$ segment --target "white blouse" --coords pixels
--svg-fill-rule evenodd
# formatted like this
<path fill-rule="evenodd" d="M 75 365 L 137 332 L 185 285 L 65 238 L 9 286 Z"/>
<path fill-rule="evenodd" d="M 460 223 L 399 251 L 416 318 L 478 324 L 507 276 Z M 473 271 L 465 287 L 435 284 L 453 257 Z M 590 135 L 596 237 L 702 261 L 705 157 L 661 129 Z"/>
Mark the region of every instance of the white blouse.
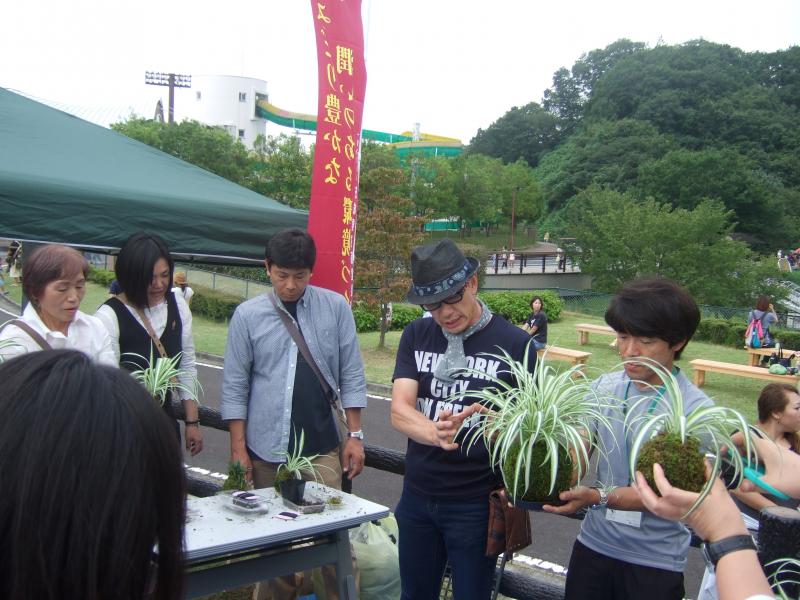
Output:
<path fill-rule="evenodd" d="M 180 382 L 190 389 L 194 389 L 197 374 L 195 350 L 192 327 L 192 316 L 190 308 L 181 295 L 173 292 L 175 296 L 182 325 L 182 350 L 180 368 L 187 373 L 178 378 Z M 119 324 L 114 310 L 110 306 L 103 304 L 94 315 L 103 323 L 109 335 L 112 349 L 116 360 L 115 364 L 119 365 L 120 352 L 119 341 Z M 166 301 L 156 306 L 147 308 L 143 312 L 150 322 L 156 335 L 160 337 L 166 327 L 168 306 Z M 144 326 L 136 310 L 132 307 L 126 304 L 126 307 L 140 325 Z M 179 394 L 182 400 L 191 399 L 187 392 L 180 390 Z"/>
<path fill-rule="evenodd" d="M 97 318 L 78 311 L 69 326 L 66 335 L 58 331 L 52 331 L 45 325 L 32 305 L 28 304 L 24 310 L 21 319 L 43 337 L 53 349 L 72 349 L 81 351 L 97 363 L 118 367 L 119 361 L 115 357 L 110 337 L 103 323 Z M 37 342 L 32 339 L 28 333 L 15 325 L 7 325 L 0 334 L 0 340 L 13 340 L 16 344 L 2 349 L 0 353 L 5 359 L 42 349 Z"/>

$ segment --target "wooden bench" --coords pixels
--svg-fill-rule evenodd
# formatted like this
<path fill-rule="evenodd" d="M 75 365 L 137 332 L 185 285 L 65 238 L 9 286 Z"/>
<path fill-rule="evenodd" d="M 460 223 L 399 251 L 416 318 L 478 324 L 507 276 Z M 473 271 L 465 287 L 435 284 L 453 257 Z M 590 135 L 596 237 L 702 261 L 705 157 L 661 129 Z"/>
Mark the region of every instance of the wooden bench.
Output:
<path fill-rule="evenodd" d="M 604 325 L 588 324 L 582 323 L 584 324 L 576 324 L 575 327 L 578 334 L 578 341 L 579 345 L 584 345 L 588 343 L 589 339 L 589 333 L 597 333 L 609 335 L 616 335 L 616 332 L 611 327 Z"/>
<path fill-rule="evenodd" d="M 591 356 L 590 352 L 574 350 L 567 348 L 552 346 L 547 346 L 547 348 L 538 350 L 538 356 L 542 357 L 546 351 L 548 359 L 568 361 L 571 365 L 586 364 L 587 360 Z"/>
<path fill-rule="evenodd" d="M 777 353 L 777 349 L 773 347 L 771 348 L 757 348 L 745 347 L 746 350 L 749 356 L 749 366 L 758 366 L 762 356 L 769 356 L 773 353 Z M 789 358 L 798 351 L 782 348 L 781 350 L 784 358 Z"/>
<path fill-rule="evenodd" d="M 705 382 L 705 376 L 706 372 L 713 372 L 725 374 L 786 383 L 793 385 L 797 384 L 798 378 L 793 375 L 778 375 L 769 373 L 768 369 L 758 367 L 701 359 L 690 360 L 694 373 L 693 380 L 696 387 L 702 387 Z"/>

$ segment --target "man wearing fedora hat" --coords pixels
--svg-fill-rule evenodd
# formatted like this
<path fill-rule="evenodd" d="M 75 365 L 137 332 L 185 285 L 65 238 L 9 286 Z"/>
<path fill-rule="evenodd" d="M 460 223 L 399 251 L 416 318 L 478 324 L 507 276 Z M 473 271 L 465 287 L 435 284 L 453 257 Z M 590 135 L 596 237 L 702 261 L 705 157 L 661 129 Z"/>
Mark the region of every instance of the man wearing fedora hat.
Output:
<path fill-rule="evenodd" d="M 417 319 L 406 327 L 400 340 L 393 380 L 391 419 L 394 427 L 409 437 L 403 492 L 395 513 L 399 527 L 399 546 L 402 595 L 403 599 L 438 599 L 443 570 L 449 561 L 454 576 L 454 596 L 460 600 L 489 598 L 496 557 L 486 557 L 489 492 L 503 485 L 500 476 L 491 468 L 488 452 L 482 441 L 462 448 L 463 434 L 455 435 L 464 421 L 468 425 L 480 406 L 469 392 L 492 384 L 488 375 L 512 382 L 504 362 L 493 356 L 504 350 L 517 360 L 523 360 L 529 337 L 526 333 L 491 311 L 478 297 L 477 259 L 465 256 L 451 239 L 414 248 L 411 259 L 412 283 L 406 299 L 430 312 L 432 318 Z M 535 369 L 536 352 L 529 353 L 530 370 Z"/>

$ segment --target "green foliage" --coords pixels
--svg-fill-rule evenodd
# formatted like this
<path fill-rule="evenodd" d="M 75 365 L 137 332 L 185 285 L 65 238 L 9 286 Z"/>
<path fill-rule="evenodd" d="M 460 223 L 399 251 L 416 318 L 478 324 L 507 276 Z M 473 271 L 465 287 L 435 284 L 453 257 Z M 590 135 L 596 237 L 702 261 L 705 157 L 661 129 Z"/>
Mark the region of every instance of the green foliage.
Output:
<path fill-rule="evenodd" d="M 151 347 L 149 360 L 145 357 L 135 354 L 123 354 L 121 358 L 124 363 L 126 355 L 136 357 L 147 363 L 146 367 L 132 371 L 131 376 L 142 384 L 151 396 L 163 406 L 169 392 L 182 392 L 192 399 L 198 402 L 198 392 L 200 385 L 198 380 L 194 379 L 191 386 L 180 382 L 178 378 L 186 376 L 189 372 L 179 367 L 182 354 L 179 353 L 172 357 L 155 357 L 152 346 Z"/>
<path fill-rule="evenodd" d="M 744 340 L 747 324 L 741 320 L 732 320 L 705 318 L 701 321 L 695 334 L 694 339 L 706 341 L 717 344 L 738 348 L 743 348 Z M 791 329 L 781 329 L 772 327 L 771 331 L 775 339 L 785 348 L 795 350 L 800 350 L 800 331 Z"/>
<path fill-rule="evenodd" d="M 194 121 L 186 121 L 170 124 L 142 118 L 131 118 L 126 121 L 112 124 L 111 128 L 120 133 L 147 144 L 192 164 L 200 167 L 236 183 L 246 185 L 250 171 L 250 158 L 247 150 L 241 142 L 230 135 L 222 127 L 210 126 Z"/>
<path fill-rule="evenodd" d="M 299 137 L 282 134 L 278 136 L 267 136 L 259 135 L 255 141 L 253 150 L 251 172 L 248 178 L 247 186 L 251 189 L 295 208 L 308 209 L 309 205 L 313 162 L 313 154 L 304 148 Z"/>
<path fill-rule="evenodd" d="M 570 204 L 573 229 L 580 242 L 583 251 L 580 260 L 582 270 L 593 276 L 593 286 L 597 291 L 615 292 L 627 281 L 646 275 L 658 275 L 670 278 L 684 285 L 699 303 L 723 306 L 747 306 L 759 292 L 782 296 L 777 286 L 764 282 L 775 275 L 775 267 L 769 262 L 759 262 L 745 243 L 730 239 L 732 214 L 718 202 L 704 201 L 692 210 L 675 209 L 650 199 L 638 202 L 631 194 L 623 194 L 607 189 L 591 188 L 577 196 Z"/>
<path fill-rule="evenodd" d="M 378 331 L 380 324 L 380 314 L 379 307 L 374 304 L 370 304 L 360 301 L 355 301 L 352 306 L 352 310 L 356 326 L 357 332 Z"/>
<path fill-rule="evenodd" d="M 395 303 L 393 305 L 393 316 L 391 326 L 391 330 L 402 330 L 412 321 L 422 317 L 423 312 L 421 307 L 416 305 Z"/>
<path fill-rule="evenodd" d="M 558 118 L 534 102 L 520 107 L 513 107 L 485 130 L 480 129 L 470 143 L 469 152 L 483 154 L 500 159 L 507 164 L 522 159 L 531 167 L 536 167 L 542 155 L 555 148 L 562 136 L 559 126 Z"/>
<path fill-rule="evenodd" d="M 544 311 L 550 323 L 558 320 L 563 309 L 563 301 L 558 294 L 550 290 L 543 291 L 521 292 L 512 291 L 500 292 L 481 292 L 479 296 L 491 311 L 502 316 L 512 323 L 522 324 L 531 312 L 530 301 L 533 296 L 540 296 L 544 304 Z"/>
<path fill-rule="evenodd" d="M 274 485 L 278 491 L 280 482 L 290 479 L 303 479 L 304 475 L 316 481 L 320 481 L 319 469 L 312 462 L 319 457 L 319 453 L 309 456 L 303 456 L 304 442 L 304 432 L 301 428 L 299 440 L 297 438 L 297 432 L 293 430 L 294 442 L 294 447 L 292 453 L 284 452 L 280 453 L 284 456 L 285 461 L 279 465 L 276 474 Z M 330 468 L 321 464 L 321 468 Z"/>
<path fill-rule="evenodd" d="M 657 490 L 653 475 L 653 466 L 656 462 L 661 465 L 671 484 L 680 489 L 696 492 L 700 492 L 705 482 L 705 468 L 703 456 L 699 447 L 699 441 L 695 439 L 690 439 L 683 445 L 679 436 L 672 434 L 660 434 L 650 440 L 643 445 L 636 464 L 636 469 L 642 473 L 653 490 Z"/>
<path fill-rule="evenodd" d="M 193 314 L 204 316 L 215 321 L 228 321 L 232 316 L 237 306 L 242 302 L 242 298 L 229 294 L 200 286 L 195 286 L 191 309 Z"/>
<path fill-rule="evenodd" d="M 111 283 L 116 277 L 114 271 L 103 269 L 98 269 L 90 265 L 87 280 L 107 288 L 109 287 Z"/>
<path fill-rule="evenodd" d="M 239 460 L 229 463 L 228 475 L 222 487 L 222 490 L 230 490 L 234 491 L 238 490 L 245 491 L 250 488 L 246 478 L 246 469 Z"/>

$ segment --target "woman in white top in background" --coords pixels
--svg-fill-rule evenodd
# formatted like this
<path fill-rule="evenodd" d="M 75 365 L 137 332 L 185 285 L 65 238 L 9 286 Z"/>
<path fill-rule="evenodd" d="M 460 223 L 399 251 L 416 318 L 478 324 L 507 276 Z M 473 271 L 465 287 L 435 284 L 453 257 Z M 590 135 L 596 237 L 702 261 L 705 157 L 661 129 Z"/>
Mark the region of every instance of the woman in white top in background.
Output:
<path fill-rule="evenodd" d="M 43 245 L 33 252 L 24 265 L 22 280 L 23 290 L 30 301 L 17 323 L 9 322 L 0 333 L 0 341 L 10 340 L 12 344 L 0 350 L 3 359 L 44 349 L 72 349 L 81 351 L 97 363 L 114 366 L 118 364 L 113 351 L 110 337 L 100 320 L 79 310 L 80 304 L 85 294 L 85 286 L 89 268 L 86 259 L 76 250 L 65 245 Z"/>
<path fill-rule="evenodd" d="M 171 358 L 180 354 L 180 368 L 183 372 L 178 381 L 189 389 L 195 389 L 196 379 L 195 349 L 193 340 L 191 311 L 181 294 L 172 291 L 172 283 L 174 264 L 166 244 L 162 238 L 154 234 L 138 233 L 130 237 L 121 248 L 115 267 L 116 277 L 122 292 L 115 297 L 109 298 L 98 310 L 96 314 L 108 331 L 115 356 L 120 366 L 131 371 L 147 367 L 151 356 L 155 359 L 161 357 L 160 348 Z M 186 447 L 193 456 L 203 449 L 203 437 L 199 427 L 197 403 L 183 390 L 179 390 L 185 413 L 185 426 L 184 431 Z M 162 406 L 169 417 L 175 418 L 169 397 Z M 150 328 L 159 343 L 151 337 Z"/>

